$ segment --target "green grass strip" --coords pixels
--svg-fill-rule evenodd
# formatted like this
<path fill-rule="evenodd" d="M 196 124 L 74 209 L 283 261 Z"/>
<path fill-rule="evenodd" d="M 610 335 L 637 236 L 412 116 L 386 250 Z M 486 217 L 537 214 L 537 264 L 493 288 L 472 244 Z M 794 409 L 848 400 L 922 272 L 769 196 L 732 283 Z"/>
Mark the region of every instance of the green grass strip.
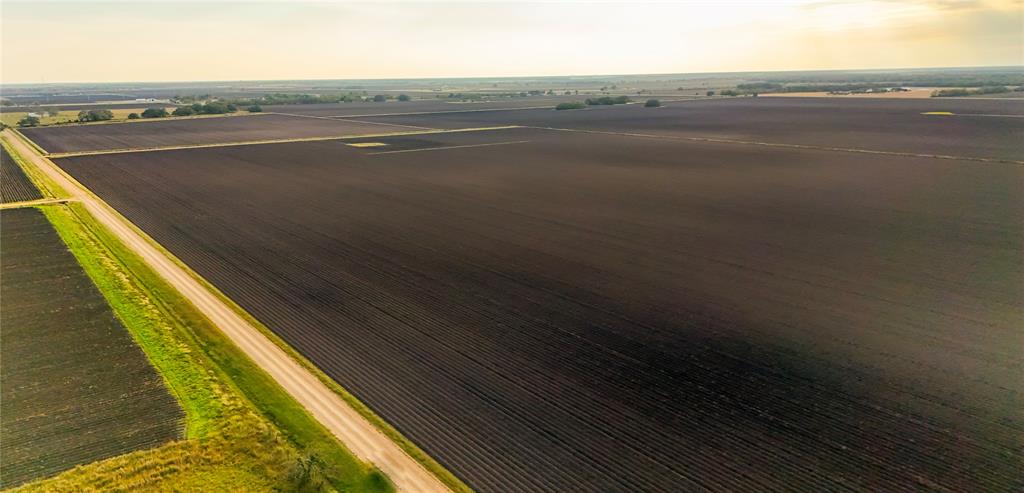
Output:
<path fill-rule="evenodd" d="M 312 417 L 265 372 L 254 363 L 189 302 L 87 213 L 81 204 L 71 204 L 65 207 L 45 207 L 47 215 L 126 325 L 141 329 L 139 342 L 186 409 L 188 438 L 206 437 L 233 418 L 222 409 L 234 407 L 228 404 L 235 392 L 213 391 L 217 386 L 203 383 L 211 380 L 224 381 L 263 417 L 269 421 L 306 457 L 315 456 L 324 476 L 339 490 L 357 492 L 386 492 L 394 490 L 388 479 L 376 469 L 359 461 L 331 433 Z M 142 312 L 146 303 L 153 303 L 165 317 L 164 324 Z M 137 280 L 134 291 L 124 289 L 124 282 L 118 283 L 117 277 L 126 282 Z M 178 338 L 160 336 L 155 330 L 178 333 Z M 209 360 L 205 364 L 196 357 L 195 347 Z M 87 241 L 90 234 L 95 241 Z"/>
<path fill-rule="evenodd" d="M 332 390 L 383 433 L 396 443 L 408 454 L 417 461 L 455 493 L 472 493 L 472 489 L 382 418 L 366 405 L 336 382 L 271 330 L 254 317 L 143 231 L 128 221 L 128 226 L 211 292 L 240 316 L 263 333 L 269 339 Z M 43 175 L 39 177 L 45 182 L 51 181 Z M 55 183 L 49 186 L 59 188 Z"/>
<path fill-rule="evenodd" d="M 39 480 L 23 486 L 24 491 L 57 491 L 96 488 L 166 488 L 161 479 L 179 484 L 215 484 L 226 490 L 257 489 L 318 491 L 321 483 L 345 492 L 392 492 L 395 488 L 378 469 L 359 460 L 267 374 L 252 361 L 189 302 L 89 214 L 81 204 L 39 206 L 160 374 L 186 413 L 186 440 L 148 451 L 140 451 L 72 469 L 53 478 Z M 13 155 L 47 197 L 67 197 L 66 193 L 8 146 Z"/>

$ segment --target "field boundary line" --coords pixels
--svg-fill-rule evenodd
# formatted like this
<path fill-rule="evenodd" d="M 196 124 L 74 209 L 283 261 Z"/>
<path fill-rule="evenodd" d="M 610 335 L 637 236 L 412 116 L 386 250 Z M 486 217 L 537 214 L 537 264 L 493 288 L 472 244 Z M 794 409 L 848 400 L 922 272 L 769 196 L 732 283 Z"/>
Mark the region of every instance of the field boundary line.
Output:
<path fill-rule="evenodd" d="M 357 457 L 376 466 L 387 476 L 399 492 L 470 492 L 468 487 L 419 449 L 337 384 L 330 385 L 323 379 L 330 379 L 275 335 L 267 334 L 268 329 L 242 310 L 121 214 L 45 156 L 29 154 L 24 157 L 32 161 L 42 173 L 69 192 L 70 197 L 78 200 L 92 216 L 187 299 L 241 350 L 269 375 Z M 23 142 L 16 138 L 7 140 L 13 145 L 25 147 Z M 406 443 L 399 443 L 392 436 L 401 437 Z M 15 149 L 23 153 L 31 149 Z"/>
<path fill-rule="evenodd" d="M 20 132 L 14 132 L 18 137 L 25 142 L 37 152 L 43 155 L 48 155 L 49 153 L 44 149 L 27 136 Z"/>
<path fill-rule="evenodd" d="M 173 150 L 205 148 L 230 147 L 253 145 L 305 142 L 311 142 L 401 136 L 450 133 L 502 130 L 518 128 L 523 128 L 518 125 L 499 126 L 453 129 L 438 129 L 368 134 L 364 134 L 316 137 L 276 139 L 253 141 L 241 141 L 206 144 L 194 144 L 140 148 L 129 148 L 101 150 L 58 152 L 46 154 L 47 157 L 52 159 L 81 156 L 115 154 L 164 151 Z"/>
<path fill-rule="evenodd" d="M 438 114 L 467 113 L 493 111 L 511 111 L 541 109 L 550 109 L 554 110 L 554 105 L 548 106 L 537 106 L 510 108 L 496 108 L 486 109 L 482 108 L 459 110 L 444 110 L 413 112 L 385 113 L 356 115 L 347 115 L 327 116 L 321 117 L 333 120 L 374 117 L 399 116 L 408 116 Z"/>
<path fill-rule="evenodd" d="M 44 199 L 39 199 L 27 201 L 9 202 L 0 204 L 0 210 L 14 209 L 21 208 L 57 204 L 61 204 L 73 201 L 72 199 L 54 198 L 42 198 Z"/>
<path fill-rule="evenodd" d="M 375 125 L 392 126 L 428 130 L 440 130 L 436 128 L 411 125 L 377 122 L 352 119 L 347 118 L 343 121 L 347 121 Z M 294 117 L 318 119 L 330 121 L 339 122 L 339 118 L 323 116 L 276 112 L 272 112 L 268 114 L 275 114 Z"/>
<path fill-rule="evenodd" d="M 809 145 L 805 144 L 795 144 L 702 137 L 693 137 L 607 131 L 535 126 L 521 126 L 525 128 L 604 135 L 613 135 L 666 140 L 700 142 L 747 145 L 783 148 L 801 149 L 879 155 L 967 161 L 1003 164 L 1024 165 L 1024 160 L 1020 160 L 966 156 L 960 156 L 863 149 Z"/>
<path fill-rule="evenodd" d="M 364 124 L 377 125 L 387 126 L 400 127 L 423 130 L 444 130 L 439 128 L 410 125 L 391 123 L 377 122 L 353 119 L 344 119 L 343 121 L 355 122 Z M 339 121 L 339 119 L 327 118 L 328 120 Z"/>
<path fill-rule="evenodd" d="M 403 153 L 435 151 L 457 149 L 472 148 L 507 145 L 526 143 L 531 142 L 528 140 L 523 140 L 519 141 L 511 141 L 491 143 L 471 144 L 466 145 L 448 146 L 437 147 L 418 149 L 409 149 L 388 151 L 384 151 L 368 153 L 368 155 L 394 154 Z"/>
<path fill-rule="evenodd" d="M 981 117 L 1009 118 L 1024 118 L 1024 115 L 1014 115 L 992 114 L 984 114 L 962 113 L 954 113 L 946 116 L 958 116 Z"/>

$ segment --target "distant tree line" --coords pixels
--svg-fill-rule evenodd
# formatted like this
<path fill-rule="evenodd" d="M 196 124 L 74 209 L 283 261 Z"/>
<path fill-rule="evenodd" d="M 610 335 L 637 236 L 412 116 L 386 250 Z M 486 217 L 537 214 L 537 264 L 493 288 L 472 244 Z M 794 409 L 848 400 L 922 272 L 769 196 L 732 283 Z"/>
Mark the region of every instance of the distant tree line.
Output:
<path fill-rule="evenodd" d="M 1017 87 L 1013 89 L 1006 86 L 985 86 L 974 89 L 959 88 L 951 89 L 946 89 L 933 91 L 931 97 L 962 97 L 975 95 L 996 94 L 1011 92 L 1020 92 L 1024 91 L 1024 86 Z"/>
<path fill-rule="evenodd" d="M 202 104 L 212 102 L 219 102 L 223 104 L 231 104 L 237 107 L 247 107 L 261 105 L 315 104 L 360 101 L 364 99 L 365 95 L 358 95 L 353 93 L 328 95 L 316 94 L 296 94 L 276 93 L 250 98 L 216 98 L 208 94 L 198 95 L 175 96 L 172 101 L 181 104 Z"/>
<path fill-rule="evenodd" d="M 205 103 L 195 103 L 189 106 L 182 106 L 175 108 L 171 114 L 175 116 L 207 115 L 233 113 L 238 111 L 237 106 L 232 103 L 228 103 L 220 101 L 212 101 Z M 146 117 L 144 113 L 142 117 Z M 162 116 L 168 116 L 165 114 Z"/>
<path fill-rule="evenodd" d="M 951 88 L 1001 86 L 1017 87 L 1024 84 L 1024 72 L 1018 68 L 994 68 L 990 69 L 937 69 L 922 71 L 875 71 L 867 72 L 853 71 L 799 72 L 766 74 L 762 80 L 750 83 L 780 84 L 786 87 L 800 88 L 799 92 L 828 92 L 827 86 L 892 87 L 936 87 Z M 851 90 L 847 87 L 839 90 Z"/>

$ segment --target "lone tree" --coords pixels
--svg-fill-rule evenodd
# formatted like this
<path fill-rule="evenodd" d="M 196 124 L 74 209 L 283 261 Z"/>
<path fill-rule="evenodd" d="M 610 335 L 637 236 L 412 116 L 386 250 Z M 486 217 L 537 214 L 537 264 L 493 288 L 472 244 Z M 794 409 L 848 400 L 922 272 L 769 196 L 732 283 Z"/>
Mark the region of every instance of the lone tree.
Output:
<path fill-rule="evenodd" d="M 706 94 L 706 96 L 713 96 L 715 95 L 715 91 L 707 91 Z"/>
<path fill-rule="evenodd" d="M 17 122 L 19 127 L 34 127 L 39 125 L 40 121 L 39 117 L 35 116 L 25 116 Z"/>
<path fill-rule="evenodd" d="M 246 110 L 251 113 L 256 113 L 261 112 L 263 111 L 261 106 L 257 104 L 256 104 L 249 106 Z"/>
<path fill-rule="evenodd" d="M 165 108 L 148 108 L 142 112 L 141 117 L 144 118 L 159 118 L 166 117 L 169 115 Z"/>
<path fill-rule="evenodd" d="M 138 113 L 132 112 L 133 113 L 129 113 L 127 118 L 131 120 L 138 119 L 140 118 L 140 115 Z"/>
<path fill-rule="evenodd" d="M 400 94 L 397 98 L 398 101 L 403 101 L 401 102 L 410 101 L 411 98 L 408 95 L 404 94 Z"/>
<path fill-rule="evenodd" d="M 656 99 L 650 99 L 645 102 L 644 106 L 647 107 L 660 107 L 661 105 L 660 101 Z"/>
<path fill-rule="evenodd" d="M 373 96 L 372 100 L 375 102 L 385 102 L 387 98 L 383 95 L 378 94 L 378 95 Z"/>

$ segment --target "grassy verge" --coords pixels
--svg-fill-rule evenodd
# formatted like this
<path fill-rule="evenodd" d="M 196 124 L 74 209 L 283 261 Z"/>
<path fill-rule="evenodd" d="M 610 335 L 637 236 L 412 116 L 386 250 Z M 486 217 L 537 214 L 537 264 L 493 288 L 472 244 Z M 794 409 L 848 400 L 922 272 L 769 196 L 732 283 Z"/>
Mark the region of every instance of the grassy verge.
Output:
<path fill-rule="evenodd" d="M 129 223 L 130 227 L 205 287 L 240 316 L 263 333 L 268 338 L 337 394 L 347 403 L 427 469 L 454 492 L 461 493 L 472 493 L 472 489 L 444 467 L 353 395 L 332 379 L 305 357 L 217 288 L 202 277 L 143 231 Z"/>
<path fill-rule="evenodd" d="M 128 222 L 127 224 L 142 237 L 210 291 L 240 316 L 256 328 L 337 394 L 365 418 L 372 423 L 383 433 L 391 439 L 453 491 L 459 493 L 471 493 L 472 491 L 468 486 L 395 428 L 379 416 L 370 408 L 328 376 L 271 330 L 252 316 L 241 307 L 139 228 Z M 45 181 L 50 181 L 44 177 L 40 177 Z M 74 181 L 74 177 L 68 177 Z M 92 193 L 86 189 L 86 193 Z"/>
<path fill-rule="evenodd" d="M 353 395 L 324 373 L 319 368 L 298 352 L 276 334 L 202 277 L 143 231 L 130 222 L 126 222 L 133 230 L 205 287 L 239 315 L 256 328 L 337 394 L 365 418 L 372 423 L 383 433 L 391 439 L 453 491 L 460 493 L 471 493 L 472 489 L 444 467 Z M 44 176 L 38 177 L 52 189 L 60 187 Z M 27 139 L 15 131 L 15 138 Z M 82 187 L 87 193 L 92 194 L 86 187 Z M 67 175 L 69 179 L 77 183 L 73 177 Z"/>
<path fill-rule="evenodd" d="M 178 293 L 77 204 L 41 207 L 51 223 L 179 400 L 186 413 L 186 439 L 151 450 L 132 453 L 72 469 L 57 476 L 26 484 L 17 491 L 56 491 L 166 489 L 244 491 L 316 491 L 326 489 L 359 492 L 386 492 L 394 489 L 382 473 L 358 460 L 279 386 Z M 53 187 L 44 180 L 36 184 L 53 191 Z"/>

